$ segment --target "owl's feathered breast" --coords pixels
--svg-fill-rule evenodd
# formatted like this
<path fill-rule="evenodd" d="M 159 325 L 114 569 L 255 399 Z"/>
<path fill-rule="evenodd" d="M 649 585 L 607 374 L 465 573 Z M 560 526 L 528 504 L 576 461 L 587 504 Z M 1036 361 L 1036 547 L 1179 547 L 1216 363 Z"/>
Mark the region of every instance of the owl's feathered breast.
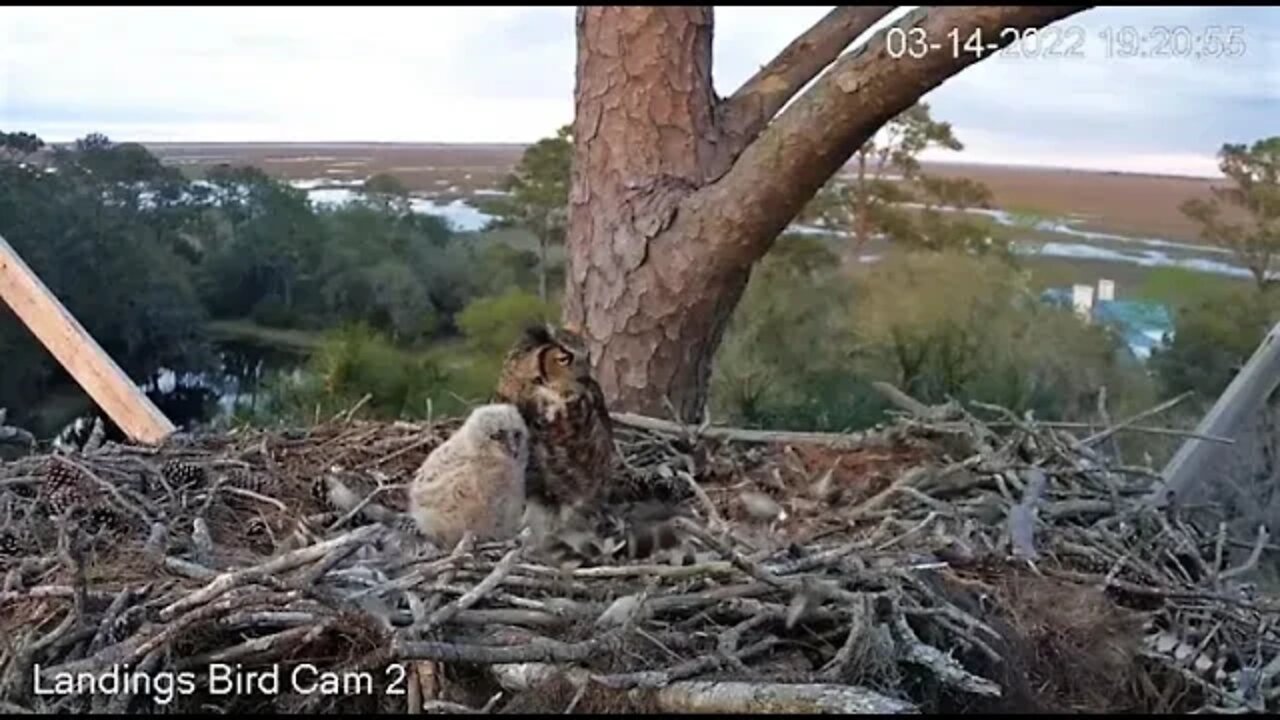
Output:
<path fill-rule="evenodd" d="M 569 503 L 593 498 L 609 478 L 613 459 L 612 425 L 602 393 L 595 382 L 584 382 L 569 392 L 540 387 L 530 394 L 520 408 L 530 428 L 531 438 L 529 474 L 531 493 L 555 504 Z"/>

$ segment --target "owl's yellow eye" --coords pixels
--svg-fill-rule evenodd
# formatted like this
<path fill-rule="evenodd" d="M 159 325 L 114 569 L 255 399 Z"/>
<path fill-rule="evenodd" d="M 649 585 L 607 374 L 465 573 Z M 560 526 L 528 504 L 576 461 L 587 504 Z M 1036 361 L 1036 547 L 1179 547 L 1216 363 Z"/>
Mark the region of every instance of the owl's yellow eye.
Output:
<path fill-rule="evenodd" d="M 572 360 L 572 356 L 566 353 L 561 353 L 557 355 L 556 360 L 557 363 L 563 366 L 568 366 Z"/>

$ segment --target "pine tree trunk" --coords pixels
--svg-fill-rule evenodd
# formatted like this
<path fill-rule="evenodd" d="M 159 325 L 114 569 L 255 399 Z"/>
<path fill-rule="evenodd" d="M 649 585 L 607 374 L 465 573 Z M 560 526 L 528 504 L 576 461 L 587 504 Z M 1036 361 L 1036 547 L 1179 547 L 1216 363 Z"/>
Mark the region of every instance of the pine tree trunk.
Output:
<path fill-rule="evenodd" d="M 709 275 L 693 253 L 701 227 L 671 228 L 678 203 L 705 182 L 715 149 L 711 141 L 716 134 L 712 80 L 712 15 L 710 7 L 593 7 L 579 10 L 574 174 L 570 195 L 566 319 L 588 332 L 600 383 L 614 404 L 639 413 L 667 417 L 664 399 L 669 397 L 684 418 L 696 417 L 701 411 L 711 356 L 746 279 L 747 267 Z M 662 253 L 650 253 L 654 239 L 664 237 Z"/>
<path fill-rule="evenodd" d="M 696 422 L 703 418 L 713 357 L 754 264 L 814 194 L 875 131 L 934 87 L 979 58 L 944 50 L 917 59 L 888 57 L 883 32 L 854 52 L 840 52 L 892 7 L 839 7 L 790 45 L 729 98 L 718 100 L 711 85 L 713 12 L 708 6 L 594 6 L 578 8 L 573 173 L 570 195 L 564 322 L 581 330 L 589 346 L 596 375 L 613 409 Z M 1038 27 L 1085 8 L 1033 7 L 924 8 L 908 14 L 895 26 L 924 28 L 931 37 L 944 38 L 951 29 L 980 29 L 986 38 L 1006 42 L 1005 27 Z M 828 65 L 824 75 L 782 112 L 782 107 Z"/>

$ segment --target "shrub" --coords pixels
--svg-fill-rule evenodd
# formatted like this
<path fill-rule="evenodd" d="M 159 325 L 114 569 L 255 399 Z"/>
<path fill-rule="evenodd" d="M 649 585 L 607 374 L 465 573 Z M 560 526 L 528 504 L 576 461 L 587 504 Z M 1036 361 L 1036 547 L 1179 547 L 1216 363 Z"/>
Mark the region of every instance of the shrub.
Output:
<path fill-rule="evenodd" d="M 1202 401 L 1210 401 L 1218 397 L 1252 354 L 1271 327 L 1280 317 L 1280 301 L 1271 293 L 1262 294 L 1247 285 L 1205 293 L 1200 300 L 1185 305 L 1175 314 L 1174 335 L 1167 348 L 1153 353 L 1150 364 L 1160 381 L 1166 394 L 1175 395 L 1189 390 L 1196 392 Z"/>
<path fill-rule="evenodd" d="M 925 402 L 980 400 L 1054 419 L 1096 419 L 1096 394 L 1105 385 L 1111 412 L 1120 415 L 1152 403 L 1155 386 L 1108 329 L 1084 323 L 1070 312 L 1042 305 L 1029 290 L 1024 275 L 1005 261 L 957 253 L 893 253 L 877 264 L 847 270 L 823 258 L 812 239 L 784 242 L 762 263 L 730 325 L 713 374 L 713 411 L 736 423 L 785 425 L 798 429 L 837 430 L 865 427 L 883 419 L 887 402 L 869 387 L 874 380 L 889 381 Z"/>
<path fill-rule="evenodd" d="M 553 321 L 560 315 L 554 303 L 545 303 L 536 296 L 520 290 L 511 290 L 501 295 L 473 300 L 457 317 L 458 325 L 467 340 L 469 348 L 478 354 L 496 356 L 504 354 L 517 339 L 524 328 L 533 323 Z"/>

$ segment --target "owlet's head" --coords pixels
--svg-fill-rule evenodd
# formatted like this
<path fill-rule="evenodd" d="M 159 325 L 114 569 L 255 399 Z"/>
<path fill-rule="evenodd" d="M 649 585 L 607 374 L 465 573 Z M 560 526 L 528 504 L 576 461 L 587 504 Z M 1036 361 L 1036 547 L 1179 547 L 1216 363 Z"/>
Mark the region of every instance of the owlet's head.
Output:
<path fill-rule="evenodd" d="M 525 422 L 515 406 L 507 404 L 491 404 L 475 408 L 463 425 L 462 432 L 479 446 L 496 446 L 513 459 L 522 462 L 527 458 L 528 440 L 529 432 Z"/>

